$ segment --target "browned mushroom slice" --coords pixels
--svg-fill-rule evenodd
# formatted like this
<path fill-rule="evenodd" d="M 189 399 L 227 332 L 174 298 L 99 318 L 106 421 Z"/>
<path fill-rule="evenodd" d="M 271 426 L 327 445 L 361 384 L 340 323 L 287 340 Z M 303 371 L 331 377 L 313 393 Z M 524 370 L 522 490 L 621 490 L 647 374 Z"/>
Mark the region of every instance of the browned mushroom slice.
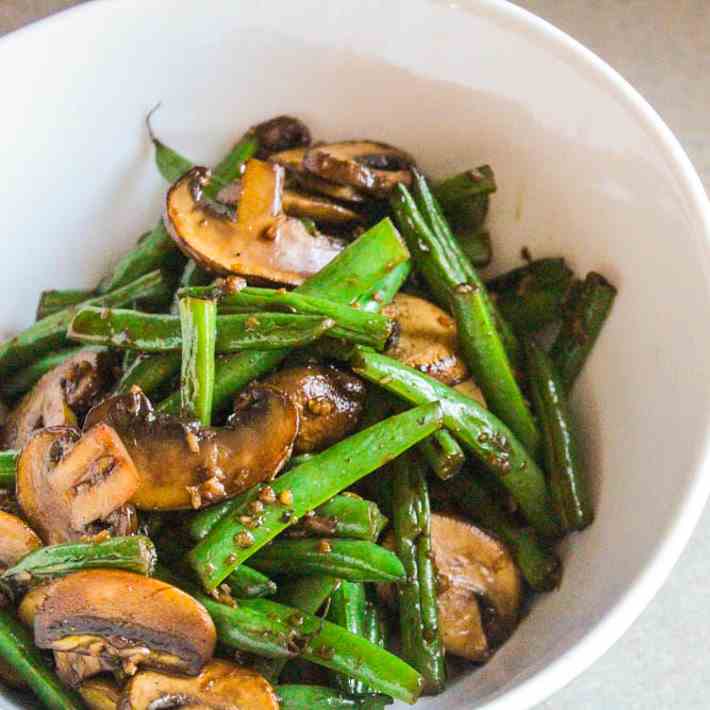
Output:
<path fill-rule="evenodd" d="M 225 428 L 203 428 L 195 424 L 187 424 L 172 416 L 155 414 L 149 401 L 140 390 L 105 400 L 87 415 L 86 427 L 102 421 L 114 428 L 122 439 L 137 469 L 140 481 L 131 502 L 140 510 L 172 510 L 200 507 L 237 494 L 258 483 L 273 478 L 290 457 L 299 427 L 299 415 L 295 404 L 284 394 L 271 387 L 253 386 L 240 396 L 237 408 Z"/>
<path fill-rule="evenodd" d="M 106 424 L 99 424 L 82 435 L 78 431 L 68 428 L 41 429 L 32 436 L 21 452 L 18 463 L 17 485 L 17 498 L 25 516 L 46 544 L 55 544 L 79 539 L 105 530 L 126 532 L 127 525 L 124 520 L 126 516 L 135 523 L 135 517 L 124 505 L 137 490 L 139 478 L 134 465 L 118 434 Z"/>
<path fill-rule="evenodd" d="M 259 141 L 259 156 L 264 157 L 276 152 L 307 147 L 311 142 L 311 136 L 308 127 L 297 118 L 286 115 L 282 115 L 256 125 L 252 129 Z"/>
<path fill-rule="evenodd" d="M 20 621 L 29 628 L 33 628 L 34 623 L 34 619 L 39 608 L 45 601 L 50 583 L 46 583 L 31 589 L 24 595 L 17 611 L 17 615 Z"/>
<path fill-rule="evenodd" d="M 266 378 L 265 383 L 287 394 L 299 409 L 301 416 L 299 433 L 296 439 L 295 448 L 296 453 L 303 453 L 321 450 L 335 443 L 349 434 L 356 428 L 362 413 L 366 392 L 363 382 L 355 376 L 334 368 L 317 365 L 306 365 L 284 369 Z"/>
<path fill-rule="evenodd" d="M 435 562 L 439 576 L 439 590 L 438 603 L 441 628 L 446 651 L 473 661 L 484 661 L 494 649 L 508 638 L 517 624 L 522 592 L 519 572 L 507 548 L 496 538 L 460 517 L 435 513 L 432 517 L 432 544 Z"/>
<path fill-rule="evenodd" d="M 17 563 L 20 559 L 32 551 L 42 546 L 42 542 L 35 532 L 23 521 L 18 517 L 9 513 L 0 511 L 0 571 L 3 571 Z"/>
<path fill-rule="evenodd" d="M 320 223 L 334 224 L 344 224 L 363 221 L 361 214 L 327 199 L 291 189 L 286 189 L 283 194 L 283 208 L 288 215 L 295 217 L 305 217 Z"/>
<path fill-rule="evenodd" d="M 359 203 L 364 202 L 367 197 L 350 185 L 341 185 L 328 181 L 306 172 L 303 162 L 307 149 L 303 147 L 283 151 L 270 156 L 269 160 L 285 167 L 305 191 L 319 193 L 335 199 L 348 202 Z"/>
<path fill-rule="evenodd" d="M 166 202 L 166 224 L 180 249 L 207 269 L 223 274 L 235 274 L 258 280 L 293 285 L 298 285 L 325 266 L 342 248 L 342 243 L 322 235 L 311 235 L 300 220 L 286 217 L 282 210 L 283 168 L 277 165 L 256 160 L 249 160 L 241 184 L 241 190 L 236 222 L 228 216 L 217 215 L 209 206 L 201 202 L 201 188 L 209 178 L 205 168 L 194 168 L 174 184 L 168 192 Z"/>
<path fill-rule="evenodd" d="M 120 698 L 121 690 L 113 680 L 109 678 L 93 678 L 82 683 L 78 690 L 84 702 L 90 710 L 116 710 Z"/>
<path fill-rule="evenodd" d="M 400 292 L 391 303 L 382 310 L 384 314 L 396 320 L 399 327 L 399 336 L 385 353 L 390 356 L 433 377 L 447 385 L 455 385 L 465 380 L 468 376 L 468 370 L 458 350 L 456 322 L 444 311 L 427 300 Z"/>
<path fill-rule="evenodd" d="M 303 165 L 307 171 L 321 178 L 340 184 L 349 185 L 378 197 L 387 197 L 395 188 L 397 184 L 410 185 L 412 178 L 410 167 L 414 165 L 414 160 L 407 153 L 387 144 L 363 140 L 354 140 L 337 143 L 315 146 L 306 151 L 303 161 Z"/>
<path fill-rule="evenodd" d="M 38 429 L 53 426 L 76 426 L 76 415 L 85 413 L 95 401 L 96 397 L 102 393 L 110 381 L 112 360 L 107 352 L 87 350 L 73 356 L 43 376 L 20 402 L 10 414 L 2 433 L 1 448 L 21 449 L 34 431 Z"/>
<path fill-rule="evenodd" d="M 86 655 L 77 653 L 54 651 L 55 671 L 63 683 L 71 687 L 76 687 L 86 680 L 102 673 L 110 672 L 119 667 L 121 663 L 98 656 Z"/>
<path fill-rule="evenodd" d="M 278 710 L 279 704 L 275 691 L 265 678 L 252 669 L 241 667 L 227 661 L 215 659 L 204 668 L 200 675 L 194 678 L 179 677 L 147 671 L 140 672 L 128 682 L 119 701 L 118 710 L 151 710 L 159 708 L 176 707 L 198 708 L 202 710 Z"/>
<path fill-rule="evenodd" d="M 215 627 L 205 608 L 189 595 L 159 580 L 124 571 L 96 569 L 78 572 L 56 580 L 47 587 L 46 598 L 37 611 L 34 622 L 35 644 L 40 648 L 91 656 L 119 665 L 131 676 L 140 667 L 197 675 L 212 656 L 216 641 Z"/>

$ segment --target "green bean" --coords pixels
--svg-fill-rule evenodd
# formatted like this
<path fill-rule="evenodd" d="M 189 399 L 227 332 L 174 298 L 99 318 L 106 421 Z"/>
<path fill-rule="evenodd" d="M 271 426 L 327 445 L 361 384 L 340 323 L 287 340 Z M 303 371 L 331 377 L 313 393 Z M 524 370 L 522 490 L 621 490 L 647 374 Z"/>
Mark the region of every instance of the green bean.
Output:
<path fill-rule="evenodd" d="M 375 503 L 350 493 L 345 493 L 332 498 L 310 514 L 306 514 L 299 523 L 285 533 L 293 537 L 311 536 L 324 537 L 347 538 L 376 542 L 388 522 Z"/>
<path fill-rule="evenodd" d="M 12 450 L 0 451 L 0 489 L 10 490 L 14 491 L 17 461 L 19 457 L 19 452 Z"/>
<path fill-rule="evenodd" d="M 528 374 L 532 398 L 543 432 L 543 450 L 550 490 L 564 529 L 568 531 L 584 529 L 593 521 L 594 513 L 572 423 L 565 390 L 560 377 L 548 354 L 531 338 L 526 344 Z"/>
<path fill-rule="evenodd" d="M 67 307 L 76 305 L 90 299 L 94 295 L 93 291 L 86 289 L 67 289 L 63 290 L 46 290 L 41 293 L 36 312 L 36 320 L 40 320 L 45 317 L 63 309 Z"/>
<path fill-rule="evenodd" d="M 336 578 L 324 575 L 316 575 L 308 577 L 303 577 L 281 584 L 274 600 L 280 603 L 310 614 L 316 614 L 330 598 L 333 592 L 342 583 Z M 255 669 L 273 683 L 277 683 L 287 661 L 282 659 L 256 659 Z"/>
<path fill-rule="evenodd" d="M 151 110 L 146 118 L 146 122 L 150 138 L 155 148 L 155 160 L 156 166 L 160 174 L 167 182 L 172 183 L 181 177 L 193 167 L 193 163 L 159 140 L 153 131 L 151 123 L 151 119 L 154 112 L 159 108 L 160 103 Z"/>
<path fill-rule="evenodd" d="M 334 323 L 329 335 L 335 338 L 343 338 L 349 342 L 368 345 L 382 351 L 391 336 L 394 324 L 392 320 L 384 316 L 354 308 L 348 304 L 341 304 L 328 299 L 275 289 L 246 287 L 234 293 L 222 294 L 219 287 L 189 288 L 179 293 L 199 297 L 211 296 L 218 299 L 218 306 L 220 313 L 253 313 L 260 310 L 269 311 L 285 310 L 291 313 L 332 319 Z"/>
<path fill-rule="evenodd" d="M 212 300 L 197 299 L 186 297 L 179 300 L 179 305 L 182 345 L 181 376 L 181 414 L 184 418 L 197 420 L 204 426 L 211 426 L 215 365 L 216 317 L 216 302 Z"/>
<path fill-rule="evenodd" d="M 544 536 L 556 536 L 559 532 L 559 523 L 547 489 L 543 473 L 513 433 L 494 415 L 474 400 L 422 373 L 393 359 L 358 346 L 352 365 L 356 373 L 413 404 L 439 401 L 444 412 L 445 425 L 502 483 L 516 500 L 530 523 Z"/>
<path fill-rule="evenodd" d="M 150 576 L 155 565 L 156 555 L 154 545 L 150 539 L 141 535 L 133 535 L 124 537 L 115 537 L 102 542 L 74 543 L 65 543 L 42 547 L 28 554 L 2 574 L 2 578 L 24 584 L 29 577 L 40 580 L 67 575 L 80 570 L 99 568 L 120 569 Z"/>
<path fill-rule="evenodd" d="M 270 487 L 279 502 L 265 506 L 257 527 L 250 529 L 239 520 L 243 515 L 238 507 L 224 517 L 188 555 L 189 562 L 206 589 L 212 590 L 241 563 L 309 511 L 317 507 L 439 428 L 442 424 L 440 407 L 436 404 L 429 404 L 390 418 L 337 443 L 300 466 L 289 471 L 275 480 Z M 264 488 L 254 487 L 251 497 L 265 497 Z"/>
<path fill-rule="evenodd" d="M 347 247 L 319 272 L 295 290 L 298 293 L 323 297 L 345 304 L 352 304 L 400 264 L 409 258 L 409 254 L 397 231 L 389 219 L 385 219 L 374 226 Z M 235 393 L 242 389 L 253 380 L 273 370 L 291 350 L 285 348 L 280 350 L 239 353 L 219 361 L 216 368 L 215 391 L 215 409 L 220 412 L 231 402 Z M 160 404 L 157 410 L 170 413 L 179 412 L 179 398 L 173 396 Z"/>
<path fill-rule="evenodd" d="M 427 461 L 430 467 L 437 477 L 442 480 L 447 480 L 457 475 L 465 461 L 465 455 L 457 441 L 446 430 L 442 430 L 429 437 L 420 444 L 418 448 Z"/>
<path fill-rule="evenodd" d="M 4 378 L 10 373 L 27 366 L 50 351 L 62 348 L 66 343 L 66 331 L 78 307 L 70 307 L 39 320 L 15 337 L 0 344 L 0 377 Z M 87 301 L 81 306 L 95 306 L 109 308 L 122 305 L 133 300 L 166 293 L 167 285 L 160 271 L 154 271 L 119 289 Z"/>
<path fill-rule="evenodd" d="M 264 574 L 246 565 L 242 565 L 225 579 L 233 595 L 239 598 L 256 598 L 266 596 L 271 596 L 277 592 L 277 585 Z"/>
<path fill-rule="evenodd" d="M 190 583 L 177 577 L 160 566 L 155 574 L 161 579 L 185 590 L 203 605 L 214 621 L 220 643 L 227 647 L 269 658 L 286 659 L 298 656 L 336 671 L 346 673 L 362 680 L 378 691 L 410 703 L 417 699 L 421 689 L 421 679 L 419 674 L 395 656 L 362 638 L 307 612 L 264 599 L 242 599 L 233 607 L 226 605 L 199 591 Z"/>
<path fill-rule="evenodd" d="M 161 220 L 153 229 L 142 236 L 135 247 L 123 257 L 119 261 L 111 273 L 100 282 L 97 288 L 98 294 L 106 294 L 123 287 L 146 274 L 155 270 L 168 267 L 181 258 L 180 254 Z"/>
<path fill-rule="evenodd" d="M 398 585 L 401 644 L 401 656 L 423 675 L 426 692 L 439 693 L 443 691 L 446 683 L 446 670 L 442 637 L 439 626 L 436 573 L 434 568 L 431 535 L 431 515 L 428 490 L 425 473 L 415 456 L 408 452 L 393 462 L 393 516 L 396 550 L 406 572 L 406 581 Z"/>
<path fill-rule="evenodd" d="M 572 284 L 575 275 L 562 258 L 550 258 L 535 261 L 498 276 L 487 282 L 488 289 L 493 293 L 499 310 L 516 331 L 520 333 L 533 333 L 559 319 L 562 315 L 563 306 Z"/>
<path fill-rule="evenodd" d="M 550 591 L 559 585 L 561 570 L 560 563 L 554 552 L 541 542 L 533 529 L 520 526 L 496 501 L 479 477 L 468 471 L 464 471 L 447 484 L 447 491 L 455 504 L 476 522 L 496 535 L 508 546 L 523 576 L 532 589 L 539 592 Z"/>
<path fill-rule="evenodd" d="M 28 366 L 11 374 L 0 383 L 0 396 L 6 401 L 13 401 L 29 391 L 42 376 L 62 363 L 69 358 L 87 349 L 100 350 L 105 348 L 88 348 L 84 345 L 48 353 Z"/>
<path fill-rule="evenodd" d="M 355 301 L 355 305 L 365 312 L 379 312 L 382 307 L 391 303 L 397 293 L 409 277 L 412 271 L 412 263 L 410 259 L 399 264 L 360 296 Z"/>
<path fill-rule="evenodd" d="M 243 600 L 240 605 L 248 610 L 257 611 L 273 619 L 291 623 L 305 643 L 300 655 L 307 660 L 352 677 L 363 682 L 375 691 L 409 703 L 414 703 L 421 693 L 422 677 L 405 662 L 364 638 L 351 633 L 339 626 L 314 616 L 265 599 Z"/>
<path fill-rule="evenodd" d="M 0 658 L 13 669 L 30 688 L 48 710 L 82 710 L 84 705 L 81 699 L 71 690 L 65 687 L 47 667 L 39 651 L 34 645 L 31 633 L 5 609 L 0 609 Z"/>
<path fill-rule="evenodd" d="M 386 696 L 368 695 L 351 697 L 327 687 L 315 685 L 285 684 L 275 688 L 279 701 L 279 710 L 383 710 L 391 701 Z"/>
<path fill-rule="evenodd" d="M 267 574 L 302 575 L 325 574 L 353 582 L 390 582 L 399 581 L 404 578 L 404 570 L 400 561 L 393 552 L 370 541 L 341 539 L 321 540 L 305 539 L 303 540 L 277 540 L 262 549 L 250 558 L 250 563 L 254 568 Z"/>
<path fill-rule="evenodd" d="M 124 394 L 130 391 L 132 387 L 137 386 L 146 394 L 150 396 L 162 386 L 171 380 L 181 371 L 181 352 L 172 352 L 156 353 L 148 355 L 141 354 L 124 373 L 114 389 L 114 394 Z"/>
<path fill-rule="evenodd" d="M 616 288 L 597 272 L 590 272 L 584 281 L 572 294 L 558 335 L 550 350 L 550 356 L 558 371 L 566 391 L 570 392 L 590 353 L 612 308 L 617 292 Z"/>
<path fill-rule="evenodd" d="M 204 269 L 192 259 L 189 259 L 184 269 L 179 282 L 179 289 L 188 288 L 202 287 L 211 283 L 214 277 L 213 275 Z"/>
<path fill-rule="evenodd" d="M 466 171 L 441 181 L 432 188 L 433 193 L 440 204 L 445 215 L 454 228 L 456 232 L 462 235 L 473 235 L 480 231 L 487 215 L 489 206 L 489 195 L 495 192 L 497 188 L 494 174 L 490 166 L 484 165 L 475 169 Z"/>
<path fill-rule="evenodd" d="M 436 206 L 423 178 L 418 177 L 416 193 L 420 202 L 428 205 L 429 226 L 405 187 L 399 185 L 399 194 L 393 201 L 393 208 L 409 246 L 427 281 L 434 291 L 445 292 L 458 326 L 459 342 L 464 356 L 492 411 L 506 423 L 534 456 L 539 445 L 539 434 L 522 392 L 516 380 L 514 371 L 497 328 L 497 319 L 484 285 L 471 265 L 464 266 L 465 257 L 451 246 L 452 240 L 446 241 L 431 227 L 432 223 L 446 225 L 443 219 L 437 221 Z M 449 228 L 441 226 L 438 232 L 442 233 Z"/>
<path fill-rule="evenodd" d="M 69 326 L 68 337 L 77 341 L 145 352 L 163 352 L 176 351 L 182 349 L 181 320 L 176 315 L 147 313 L 126 309 L 107 309 L 87 307 L 78 311 Z M 221 353 L 245 350 L 265 350 L 299 346 L 309 343 L 330 329 L 332 321 L 324 317 L 277 313 L 252 313 L 216 316 L 216 351 Z"/>
<path fill-rule="evenodd" d="M 334 592 L 332 596 L 327 618 L 332 622 L 359 636 L 365 637 L 365 621 L 366 597 L 364 584 L 360 582 L 353 582 L 344 580 Z M 369 690 L 364 683 L 349 676 L 344 676 L 338 673 L 332 673 L 332 681 L 335 686 L 344 692 L 354 695 L 360 695 L 365 693 Z"/>

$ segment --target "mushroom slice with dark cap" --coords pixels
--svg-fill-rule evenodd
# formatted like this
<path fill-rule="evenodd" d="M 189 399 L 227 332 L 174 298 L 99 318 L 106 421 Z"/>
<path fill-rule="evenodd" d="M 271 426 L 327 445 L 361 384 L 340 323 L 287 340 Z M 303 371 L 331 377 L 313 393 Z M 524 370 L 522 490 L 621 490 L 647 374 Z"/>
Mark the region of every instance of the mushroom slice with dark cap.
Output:
<path fill-rule="evenodd" d="M 450 386 L 457 385 L 468 378 L 468 370 L 459 352 L 458 345 L 456 324 L 453 318 L 439 307 L 424 299 L 404 293 L 398 293 L 393 302 L 383 309 L 383 313 L 395 320 L 399 328 L 399 333 L 393 344 L 386 351 L 387 355 L 421 371 Z"/>
<path fill-rule="evenodd" d="M 171 510 L 197 508 L 240 493 L 256 484 L 274 477 L 290 457 L 299 428 L 299 415 L 296 405 L 283 393 L 271 387 L 257 385 L 251 387 L 239 396 L 236 408 L 224 428 L 205 428 L 196 423 L 186 423 L 175 417 L 155 413 L 150 402 L 140 390 L 107 399 L 88 414 L 85 427 L 102 421 L 114 428 L 123 441 L 136 467 L 140 482 L 131 500 L 139 510 Z"/>
<path fill-rule="evenodd" d="M 496 647 L 508 638 L 517 624 L 522 594 L 520 574 L 507 548 L 495 537 L 460 517 L 441 514 L 432 514 L 432 547 L 439 580 L 438 604 L 441 630 L 446 651 L 472 661 L 485 661 Z"/>
<path fill-rule="evenodd" d="M 282 209 L 283 167 L 258 160 L 249 160 L 242 181 L 236 221 L 228 215 L 217 214 L 210 204 L 202 200 L 202 189 L 209 180 L 208 170 L 196 167 L 175 183 L 167 193 L 165 215 L 166 225 L 179 248 L 206 269 L 223 274 L 237 274 L 253 280 L 292 285 L 298 285 L 325 266 L 343 248 L 341 243 L 323 235 L 311 235 L 299 219 L 286 217 Z"/>
<path fill-rule="evenodd" d="M 56 426 L 77 426 L 77 415 L 83 414 L 95 403 L 96 399 L 105 389 L 111 380 L 113 359 L 107 352 L 88 349 L 73 356 L 44 375 L 17 405 L 10 414 L 2 431 L 2 448 L 13 449 L 21 449 L 34 431 L 41 428 Z"/>
<path fill-rule="evenodd" d="M 89 710 L 116 710 L 120 698 L 121 690 L 113 679 L 109 678 L 101 677 L 99 678 L 93 678 L 82 683 L 78 690 L 79 694 Z"/>
<path fill-rule="evenodd" d="M 320 365 L 305 365 L 283 369 L 266 378 L 264 382 L 289 396 L 299 409 L 300 415 L 300 428 L 295 444 L 295 452 L 300 453 L 319 451 L 337 442 L 354 431 L 362 414 L 366 393 L 364 383 L 354 375 L 334 368 Z"/>
<path fill-rule="evenodd" d="M 307 126 L 300 120 L 294 117 L 286 115 L 281 115 L 256 125 L 252 129 L 259 142 L 259 157 L 267 157 L 273 153 L 281 151 L 309 146 L 311 142 L 311 135 Z"/>
<path fill-rule="evenodd" d="M 183 707 L 204 710 L 278 710 L 279 704 L 275 691 L 265 678 L 254 670 L 236 665 L 228 661 L 215 659 L 206 666 L 199 675 L 193 678 L 180 677 L 148 671 L 143 671 L 134 676 L 127 684 L 118 703 L 118 710 L 148 710 Z"/>
<path fill-rule="evenodd" d="M 32 529 L 22 520 L 17 516 L 0 510 L 0 571 L 4 571 L 15 564 L 26 555 L 43 545 L 42 541 Z"/>
<path fill-rule="evenodd" d="M 124 506 L 137 490 L 139 479 L 135 467 L 118 434 L 108 425 L 101 423 L 81 435 L 76 429 L 59 427 L 40 430 L 32 436 L 21 452 L 18 463 L 17 485 L 17 499 L 26 518 L 46 544 L 55 544 L 80 539 L 107 529 L 111 532 L 125 534 L 132 531 L 137 521 L 130 506 Z"/>
<path fill-rule="evenodd" d="M 76 687 L 86 680 L 105 672 L 111 672 L 117 668 L 119 664 L 101 657 L 70 652 L 54 651 L 55 672 L 65 685 Z"/>
<path fill-rule="evenodd" d="M 40 648 L 93 656 L 122 667 L 131 676 L 140 667 L 197 675 L 212 656 L 216 642 L 216 632 L 212 620 L 202 605 L 186 593 L 162 581 L 125 571 L 96 569 L 78 572 L 56 580 L 47 587 L 46 598 L 37 611 L 34 621 L 35 644 Z"/>
<path fill-rule="evenodd" d="M 387 144 L 364 140 L 353 140 L 336 143 L 315 146 L 306 151 L 303 161 L 304 168 L 309 172 L 321 178 L 337 183 L 351 186 L 379 198 L 386 198 L 398 184 L 411 185 L 412 177 L 410 169 L 414 164 L 413 158 L 402 150 Z"/>
<path fill-rule="evenodd" d="M 328 181 L 306 172 L 303 162 L 308 148 L 302 147 L 287 150 L 271 155 L 269 160 L 286 168 L 304 190 L 322 194 L 337 200 L 354 203 L 361 203 L 367 199 L 365 195 L 349 185 L 342 185 Z"/>

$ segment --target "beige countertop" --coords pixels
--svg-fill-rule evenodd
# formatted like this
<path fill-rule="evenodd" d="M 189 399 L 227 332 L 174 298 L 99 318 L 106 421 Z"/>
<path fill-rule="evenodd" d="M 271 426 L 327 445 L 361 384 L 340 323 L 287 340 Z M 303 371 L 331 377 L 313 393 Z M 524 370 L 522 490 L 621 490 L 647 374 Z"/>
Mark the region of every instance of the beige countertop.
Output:
<path fill-rule="evenodd" d="M 517 4 L 551 21 L 601 56 L 635 86 L 646 97 L 680 139 L 710 193 L 710 0 L 515 0 Z M 710 707 L 710 677 L 705 652 L 710 645 L 710 615 L 708 611 L 710 543 L 710 510 L 706 512 L 692 540 L 664 588 L 626 635 L 588 671 L 539 707 L 542 710 L 706 710 Z M 78 4 L 78 0 L 0 0 L 0 35 L 63 8 Z"/>

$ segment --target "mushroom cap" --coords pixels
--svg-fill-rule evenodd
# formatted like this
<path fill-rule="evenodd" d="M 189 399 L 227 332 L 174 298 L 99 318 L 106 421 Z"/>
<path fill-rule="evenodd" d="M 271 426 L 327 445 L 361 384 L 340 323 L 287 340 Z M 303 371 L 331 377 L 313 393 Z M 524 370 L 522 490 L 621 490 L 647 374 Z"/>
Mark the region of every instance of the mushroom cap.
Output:
<path fill-rule="evenodd" d="M 143 671 L 134 676 L 125 687 L 118 705 L 118 710 L 150 710 L 154 708 L 183 706 L 203 710 L 278 710 L 279 704 L 275 691 L 265 678 L 252 669 L 241 667 L 224 660 L 214 659 L 194 678 L 179 677 L 148 671 Z"/>
<path fill-rule="evenodd" d="M 452 317 L 436 305 L 424 299 L 404 293 L 398 293 L 391 304 L 382 309 L 384 314 L 396 320 L 399 326 L 399 338 L 386 350 L 386 354 L 450 386 L 463 382 L 469 375 L 468 370 L 459 352 L 456 324 Z"/>
<path fill-rule="evenodd" d="M 166 226 L 180 249 L 204 268 L 222 274 L 234 274 L 263 282 L 293 285 L 300 285 L 305 279 L 319 271 L 342 250 L 342 243 L 324 236 L 310 234 L 300 220 L 286 217 L 282 210 L 283 170 L 281 166 L 256 160 L 249 160 L 242 180 L 241 193 L 236 222 L 227 216 L 218 215 L 200 200 L 201 187 L 209 180 L 207 169 L 195 167 L 174 184 L 167 193 L 165 212 Z"/>
<path fill-rule="evenodd" d="M 107 522 L 122 530 L 127 526 L 115 515 L 137 490 L 139 479 L 134 464 L 116 432 L 106 424 L 100 423 L 82 435 L 77 430 L 61 427 L 42 429 L 33 434 L 23 449 L 18 460 L 16 488 L 18 501 L 26 518 L 48 545 L 77 540 L 95 531 L 92 527 L 93 523 Z"/>
<path fill-rule="evenodd" d="M 441 628 L 446 651 L 474 661 L 486 660 L 493 648 L 509 638 L 517 623 L 522 594 L 522 585 L 519 572 L 508 550 L 500 540 L 461 517 L 437 513 L 432 515 L 432 548 L 439 579 L 439 591 L 438 602 Z"/>
<path fill-rule="evenodd" d="M 188 509 L 236 495 L 256 484 L 274 477 L 290 457 L 299 427 L 299 415 L 295 404 L 283 393 L 271 387 L 255 385 L 240 395 L 237 408 L 225 428 L 206 428 L 184 422 L 173 416 L 155 414 L 150 402 L 140 390 L 107 399 L 87 415 L 85 426 L 91 426 L 99 422 L 107 423 L 116 430 L 123 441 L 135 465 L 140 481 L 130 501 L 140 510 L 165 510 Z"/>
<path fill-rule="evenodd" d="M 283 369 L 267 377 L 263 382 L 289 396 L 299 409 L 300 415 L 300 429 L 295 444 L 295 452 L 300 453 L 319 451 L 337 442 L 355 430 L 362 414 L 366 393 L 364 383 L 355 375 L 330 367 L 319 365 L 304 365 Z"/>
<path fill-rule="evenodd" d="M 121 692 L 115 681 L 109 678 L 102 677 L 100 678 L 93 678 L 82 683 L 78 690 L 84 702 L 90 710 L 116 710 L 119 700 Z"/>
<path fill-rule="evenodd" d="M 107 352 L 88 349 L 74 355 L 42 376 L 11 412 L 0 436 L 2 449 L 20 449 L 25 445 L 34 431 L 41 428 L 56 426 L 75 426 L 77 422 L 76 415 L 86 411 L 110 381 L 113 358 Z"/>
<path fill-rule="evenodd" d="M 34 623 L 35 642 L 38 647 L 98 656 L 114 662 L 118 659 L 137 665 L 197 675 L 213 654 L 216 642 L 216 631 L 212 620 L 202 605 L 186 593 L 162 581 L 125 571 L 96 569 L 78 572 L 56 580 L 46 587 L 46 598 L 36 612 Z"/>

